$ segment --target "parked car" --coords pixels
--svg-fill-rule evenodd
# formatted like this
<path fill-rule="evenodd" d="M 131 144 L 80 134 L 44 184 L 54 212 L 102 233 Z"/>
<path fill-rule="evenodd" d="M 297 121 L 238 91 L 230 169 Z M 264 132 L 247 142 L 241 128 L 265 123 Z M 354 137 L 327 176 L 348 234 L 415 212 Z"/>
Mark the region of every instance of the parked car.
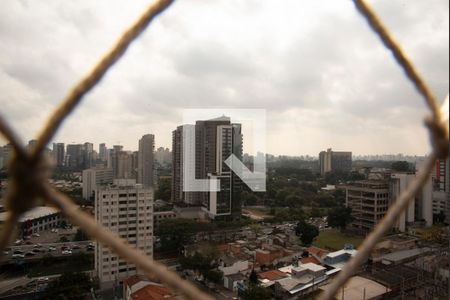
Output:
<path fill-rule="evenodd" d="M 62 253 L 62 255 L 71 255 L 72 253 L 72 251 L 70 250 L 63 250 Z"/>
<path fill-rule="evenodd" d="M 36 237 L 40 237 L 40 234 L 38 233 L 33 233 L 32 236 Z"/>
<path fill-rule="evenodd" d="M 50 246 L 48 249 L 49 252 L 58 250 L 55 248 L 57 247 Z"/>
<path fill-rule="evenodd" d="M 12 258 L 23 258 L 26 256 L 24 254 L 18 253 L 16 254 L 14 254 L 13 253 Z"/>
<path fill-rule="evenodd" d="M 27 252 L 26 254 L 25 252 L 25 257 L 35 256 L 35 253 L 33 252 Z"/>

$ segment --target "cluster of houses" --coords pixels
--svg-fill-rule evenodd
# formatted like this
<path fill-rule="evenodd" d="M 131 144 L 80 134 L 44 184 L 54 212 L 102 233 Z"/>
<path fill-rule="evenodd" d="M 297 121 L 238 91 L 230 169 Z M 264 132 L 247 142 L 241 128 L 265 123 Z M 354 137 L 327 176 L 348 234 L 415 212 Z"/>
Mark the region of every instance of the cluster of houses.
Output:
<path fill-rule="evenodd" d="M 278 299 L 299 299 L 313 293 L 319 293 L 327 288 L 332 278 L 340 272 L 344 266 L 357 252 L 351 244 L 345 245 L 343 249 L 336 251 L 331 251 L 313 246 L 306 248 L 300 247 L 292 226 L 288 225 L 273 227 L 271 232 L 263 230 L 257 234 L 253 232 L 241 232 L 241 239 L 228 243 L 221 244 L 216 250 L 220 253 L 219 268 L 223 273 L 223 285 L 225 289 L 234 292 L 238 295 L 247 288 L 250 272 L 255 271 L 258 276 L 259 285 L 267 289 Z M 411 290 L 417 288 L 422 276 L 421 269 L 425 271 L 428 264 L 422 263 L 425 259 L 441 266 L 441 271 L 437 274 L 430 274 L 430 278 L 438 276 L 442 280 L 448 279 L 448 264 L 439 259 L 439 248 L 422 246 L 417 238 L 406 235 L 393 235 L 386 238 L 376 246 L 367 262 L 355 277 L 351 278 L 342 292 L 345 299 L 379 299 L 388 297 L 394 293 L 403 293 L 406 288 L 405 282 L 409 282 Z M 188 247 L 186 255 L 191 255 L 196 252 L 202 252 L 202 243 Z M 343 297 L 340 291 L 339 298 Z"/>

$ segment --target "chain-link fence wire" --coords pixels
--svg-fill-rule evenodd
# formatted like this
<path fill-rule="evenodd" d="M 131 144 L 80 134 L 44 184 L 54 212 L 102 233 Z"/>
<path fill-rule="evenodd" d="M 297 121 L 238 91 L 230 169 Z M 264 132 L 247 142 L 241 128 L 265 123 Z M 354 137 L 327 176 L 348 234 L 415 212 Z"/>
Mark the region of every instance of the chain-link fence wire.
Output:
<path fill-rule="evenodd" d="M 182 279 L 162 265 L 148 258 L 145 254 L 129 245 L 116 234 L 99 224 L 90 216 L 82 211 L 68 198 L 50 186 L 48 179 L 51 174 L 51 167 L 43 153 L 45 148 L 65 119 L 81 101 L 84 95 L 96 86 L 112 65 L 122 57 L 131 43 L 141 34 L 154 18 L 171 5 L 175 0 L 157 0 L 154 4 L 150 5 L 143 14 L 120 38 L 114 46 L 99 62 L 90 73 L 75 86 L 52 115 L 39 136 L 37 144 L 28 152 L 18 137 L 5 120 L 0 115 L 0 131 L 13 147 L 14 153 L 9 166 L 9 185 L 5 200 L 8 212 L 8 216 L 0 236 L 0 259 L 4 249 L 15 236 L 17 222 L 22 214 L 43 201 L 60 209 L 72 223 L 84 230 L 88 235 L 109 248 L 129 262 L 134 264 L 148 276 L 155 276 L 170 288 L 190 299 L 212 299 L 193 285 Z M 380 37 L 387 48 L 391 50 L 395 58 L 425 100 L 432 113 L 425 121 L 430 133 L 433 150 L 416 179 L 388 211 L 385 217 L 365 240 L 358 250 L 358 254 L 348 263 L 332 283 L 329 289 L 322 295 L 322 299 L 332 299 L 337 291 L 357 270 L 386 231 L 390 229 L 400 214 L 424 184 L 430 173 L 437 158 L 445 159 L 448 155 L 449 149 L 448 125 L 441 115 L 438 102 L 427 85 L 398 45 L 367 3 L 362 0 L 354 0 L 356 7 L 366 18 L 371 27 Z"/>

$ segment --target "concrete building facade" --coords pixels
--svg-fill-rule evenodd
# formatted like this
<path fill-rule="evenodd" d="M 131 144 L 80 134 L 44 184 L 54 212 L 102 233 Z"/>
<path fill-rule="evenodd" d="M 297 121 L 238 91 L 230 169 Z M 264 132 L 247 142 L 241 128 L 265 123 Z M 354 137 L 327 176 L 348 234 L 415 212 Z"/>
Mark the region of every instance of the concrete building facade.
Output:
<path fill-rule="evenodd" d="M 333 171 L 337 171 L 350 172 L 352 168 L 352 152 L 334 151 L 333 152 L 331 148 L 326 151 L 319 152 L 319 167 L 321 175 L 324 175 L 329 172 Z"/>
<path fill-rule="evenodd" d="M 104 168 L 93 168 L 91 169 L 83 170 L 82 175 L 82 182 L 83 186 L 82 191 L 82 195 L 85 200 L 89 200 L 90 198 L 95 196 L 95 191 L 99 186 L 112 184 L 114 178 L 112 169 Z"/>
<path fill-rule="evenodd" d="M 153 134 L 147 134 L 142 137 L 139 141 L 138 160 L 138 173 L 137 182 L 147 187 L 154 187 L 154 159 L 155 137 Z"/>
<path fill-rule="evenodd" d="M 242 160 L 243 150 L 243 140 L 241 124 L 232 124 L 230 118 L 225 116 L 214 119 L 196 122 L 195 130 L 196 178 L 201 179 L 220 179 L 220 192 L 197 193 L 205 212 L 210 219 L 238 219 L 241 215 L 241 200 L 242 182 L 229 168 L 224 162 L 233 153 L 238 159 Z"/>
<path fill-rule="evenodd" d="M 151 188 L 144 187 L 140 184 L 136 184 L 136 180 L 115 180 L 113 185 L 103 187 L 97 191 L 95 205 L 95 217 L 97 222 L 117 233 L 131 245 L 142 251 L 152 260 L 153 254 L 153 200 L 154 194 Z M 107 286 L 131 276 L 140 273 L 136 266 L 119 257 L 108 248 L 96 242 L 95 253 L 95 269 L 102 285 Z"/>
<path fill-rule="evenodd" d="M 65 144 L 63 143 L 53 143 L 53 157 L 55 162 L 58 167 L 64 166 L 65 154 Z"/>
<path fill-rule="evenodd" d="M 389 205 L 389 181 L 377 181 L 365 180 L 363 181 L 358 181 L 346 186 L 346 206 L 352 209 L 353 222 L 350 224 L 349 228 L 356 230 L 362 233 L 371 231 L 379 222 L 384 217 Z"/>

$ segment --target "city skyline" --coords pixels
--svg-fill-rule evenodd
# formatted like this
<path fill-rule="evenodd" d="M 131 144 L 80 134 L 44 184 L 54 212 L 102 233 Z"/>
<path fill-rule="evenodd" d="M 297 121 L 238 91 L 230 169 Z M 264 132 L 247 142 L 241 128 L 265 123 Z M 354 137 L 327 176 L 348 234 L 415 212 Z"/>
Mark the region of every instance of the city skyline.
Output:
<path fill-rule="evenodd" d="M 156 135 L 156 146 L 170 147 L 172 129 L 181 123 L 182 110 L 186 108 L 259 108 L 267 110 L 268 153 L 295 155 L 300 153 L 314 155 L 328 147 L 338 150 L 351 149 L 356 154 L 397 153 L 425 155 L 429 149 L 428 137 L 422 120 L 427 113 L 422 101 L 394 61 L 355 10 L 351 2 L 324 1 L 320 3 L 288 0 L 281 5 L 276 1 L 254 1 L 240 2 L 219 0 L 200 4 L 195 2 L 177 2 L 130 48 L 130 52 L 106 77 L 69 119 L 54 140 L 68 143 L 75 141 L 105 142 L 110 145 L 120 144 L 129 149 L 136 149 L 138 138 L 149 131 Z M 54 1 L 39 3 L 24 1 L 5 1 L 1 15 L 2 27 L 0 34 L 0 73 L 2 113 L 26 140 L 31 139 L 69 87 L 73 85 L 110 46 L 119 32 L 133 20 L 148 3 L 142 0 L 124 6 L 117 2 L 103 1 L 85 1 L 64 5 Z M 448 48 L 448 1 L 407 2 L 382 0 L 372 4 L 415 63 L 441 101 L 448 92 L 449 71 Z"/>

